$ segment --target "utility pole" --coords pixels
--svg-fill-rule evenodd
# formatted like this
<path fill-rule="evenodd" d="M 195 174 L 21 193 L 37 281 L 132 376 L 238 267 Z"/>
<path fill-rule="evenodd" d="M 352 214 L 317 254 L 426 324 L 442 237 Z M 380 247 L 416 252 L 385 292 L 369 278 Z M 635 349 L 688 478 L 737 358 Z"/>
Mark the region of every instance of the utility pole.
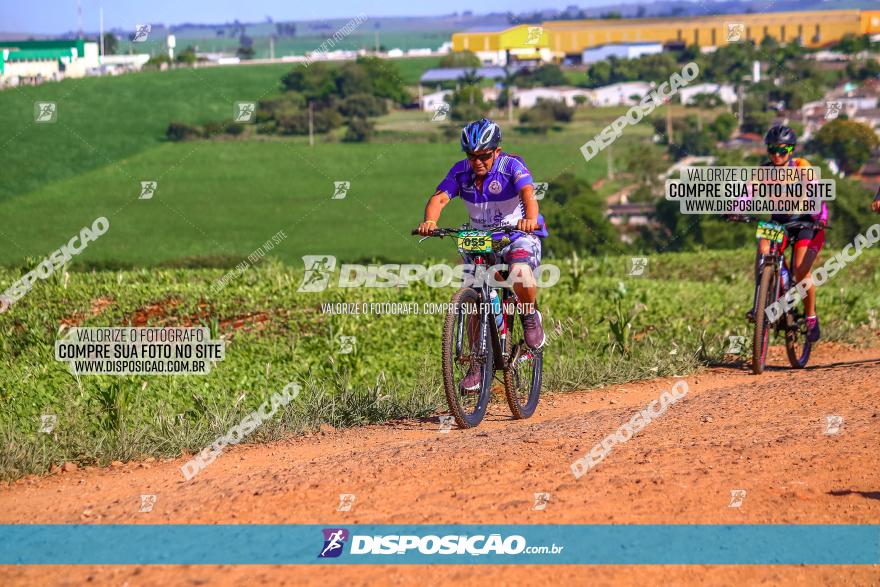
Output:
<path fill-rule="evenodd" d="M 83 26 L 82 11 L 81 0 L 77 0 L 77 7 L 78 29 L 78 39 L 84 39 Z"/>
<path fill-rule="evenodd" d="M 104 38 L 103 19 L 103 9 L 101 6 L 99 9 L 99 28 L 100 50 L 100 55 L 103 60 L 105 53 Z"/>
<path fill-rule="evenodd" d="M 508 120 L 511 124 L 513 121 L 513 103 L 512 98 L 514 86 L 508 84 L 507 93 Z"/>
<path fill-rule="evenodd" d="M 375 29 L 375 36 L 374 34 L 375 42 L 375 53 L 379 53 L 380 48 L 379 35 L 379 31 Z"/>
<path fill-rule="evenodd" d="M 607 176 L 609 180 L 614 180 L 614 173 L 613 152 L 613 148 L 611 144 L 607 149 Z"/>
<path fill-rule="evenodd" d="M 738 98 L 738 133 L 742 133 L 743 119 L 744 114 L 743 95 L 743 85 L 744 84 L 740 83 L 737 88 Z"/>
<path fill-rule="evenodd" d="M 275 56 L 275 52 L 274 47 L 275 36 L 274 35 L 270 35 L 269 40 L 269 52 L 270 60 L 274 60 Z"/>
<path fill-rule="evenodd" d="M 673 144 L 673 135 L 672 112 L 672 103 L 671 98 L 667 98 L 666 125 L 667 142 L 669 145 Z"/>
<path fill-rule="evenodd" d="M 309 134 L 309 146 L 312 147 L 314 146 L 314 120 L 313 103 L 309 101 L 308 108 L 308 112 Z"/>

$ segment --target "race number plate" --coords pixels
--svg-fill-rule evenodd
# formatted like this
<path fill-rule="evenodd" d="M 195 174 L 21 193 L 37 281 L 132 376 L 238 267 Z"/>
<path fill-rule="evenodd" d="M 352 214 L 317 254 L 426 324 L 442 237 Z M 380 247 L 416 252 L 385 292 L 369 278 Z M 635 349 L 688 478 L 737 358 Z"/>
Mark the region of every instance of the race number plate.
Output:
<path fill-rule="evenodd" d="M 780 225 L 775 223 L 760 221 L 756 231 L 756 238 L 769 240 L 774 242 L 781 243 L 784 239 L 785 233 L 784 228 Z"/>
<path fill-rule="evenodd" d="M 459 234 L 457 243 L 458 249 L 464 252 L 475 253 L 488 253 L 493 251 L 492 242 L 492 236 L 490 232 L 480 231 L 464 231 Z"/>

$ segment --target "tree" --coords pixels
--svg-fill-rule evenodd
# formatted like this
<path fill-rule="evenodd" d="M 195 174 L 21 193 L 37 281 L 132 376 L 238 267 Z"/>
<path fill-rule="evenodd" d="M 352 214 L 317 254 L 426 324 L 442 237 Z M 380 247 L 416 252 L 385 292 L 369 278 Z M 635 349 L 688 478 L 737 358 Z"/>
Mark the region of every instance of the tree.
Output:
<path fill-rule="evenodd" d="M 554 64 L 545 64 L 535 69 L 529 73 L 522 73 L 516 76 L 516 84 L 525 87 L 540 86 L 556 86 L 565 85 L 567 81 L 559 66 Z"/>
<path fill-rule="evenodd" d="M 399 104 L 407 104 L 410 100 L 410 95 L 405 86 L 396 63 L 386 59 L 368 57 L 358 57 L 355 63 L 365 69 L 367 76 L 371 82 L 371 93 L 376 96 L 390 99 Z"/>
<path fill-rule="evenodd" d="M 194 46 L 188 46 L 185 50 L 181 51 L 175 58 L 175 61 L 180 64 L 189 65 L 196 64 L 197 58 Z"/>
<path fill-rule="evenodd" d="M 118 39 L 112 32 L 108 32 L 103 34 L 103 49 L 105 55 L 113 55 L 117 53 L 118 47 Z"/>
<path fill-rule="evenodd" d="M 474 85 L 464 85 L 457 91 L 452 93 L 450 100 L 450 111 L 451 119 L 457 121 L 469 121 L 476 120 L 485 116 L 491 107 L 490 103 L 484 101 L 481 88 Z"/>
<path fill-rule="evenodd" d="M 172 141 L 179 141 L 193 139 L 201 137 L 203 135 L 203 131 L 198 126 L 183 122 L 171 122 L 166 131 L 166 137 Z"/>
<path fill-rule="evenodd" d="M 255 53 L 253 48 L 249 46 L 241 46 L 237 49 L 236 54 L 240 59 L 245 60 L 250 60 L 254 58 Z"/>
<path fill-rule="evenodd" d="M 845 173 L 850 174 L 858 171 L 861 167 L 870 157 L 870 153 L 878 144 L 877 136 L 871 128 L 861 123 L 855 121 L 835 119 L 821 127 L 810 146 L 827 159 L 834 159 Z"/>
<path fill-rule="evenodd" d="M 296 91 L 302 93 L 308 101 L 326 101 L 328 97 L 338 92 L 337 81 L 334 73 L 326 63 L 316 62 L 307 67 L 297 67 L 283 77 L 281 81 L 284 89 L 288 91 Z"/>
<path fill-rule="evenodd" d="M 866 34 L 861 36 L 857 36 L 847 32 L 834 47 L 834 49 L 848 55 L 853 55 L 870 49 L 871 45 L 870 35 Z"/>
<path fill-rule="evenodd" d="M 253 59 L 255 54 L 253 46 L 253 39 L 242 32 L 239 38 L 240 47 L 237 49 L 236 54 L 240 59 L 247 60 Z"/>
<path fill-rule="evenodd" d="M 353 94 L 345 98 L 339 105 L 339 109 L 342 114 L 351 118 L 365 118 L 383 115 L 387 113 L 386 101 L 382 98 L 378 98 L 369 94 Z"/>
<path fill-rule="evenodd" d="M 556 178 L 549 186 L 546 198 L 541 202 L 540 206 L 548 227 L 549 236 L 546 240 L 546 248 L 548 256 L 563 257 L 575 252 L 579 254 L 600 254 L 614 249 L 617 238 L 617 232 L 605 216 L 606 206 L 605 200 L 595 192 L 587 182 L 569 173 L 564 173 Z"/>
<path fill-rule="evenodd" d="M 717 117 L 708 127 L 718 141 L 723 142 L 729 140 L 738 123 L 737 117 L 728 112 L 724 112 Z"/>
<path fill-rule="evenodd" d="M 640 143 L 622 151 L 622 162 L 625 167 L 632 171 L 639 183 L 651 187 L 656 187 L 660 185 L 660 177 L 667 169 L 669 164 L 658 148 L 646 144 Z"/>
<path fill-rule="evenodd" d="M 365 118 L 359 117 L 354 117 L 349 122 L 347 131 L 342 140 L 346 142 L 365 142 L 369 140 L 373 134 L 374 130 L 374 126 L 373 122 Z"/>
<path fill-rule="evenodd" d="M 285 23 L 276 23 L 276 32 L 279 37 L 294 37 L 296 33 L 296 27 L 295 23 L 291 22 L 287 22 Z"/>
<path fill-rule="evenodd" d="M 474 68 L 482 66 L 480 60 L 472 51 L 464 50 L 466 51 L 452 52 L 447 54 L 440 60 L 438 66 L 444 68 L 461 67 Z"/>

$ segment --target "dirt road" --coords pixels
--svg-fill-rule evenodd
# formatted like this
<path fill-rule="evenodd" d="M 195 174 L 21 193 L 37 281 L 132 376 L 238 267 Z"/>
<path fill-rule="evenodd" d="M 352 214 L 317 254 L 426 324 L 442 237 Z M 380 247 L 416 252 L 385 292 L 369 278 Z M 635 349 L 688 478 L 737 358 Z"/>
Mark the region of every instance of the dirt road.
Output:
<path fill-rule="evenodd" d="M 319 433 L 270 445 L 234 447 L 191 481 L 184 481 L 179 469 L 184 460 L 130 464 L 102 470 L 79 470 L 0 486 L 0 523 L 316 523 L 328 526 L 367 523 L 880 523 L 880 349 L 856 350 L 823 343 L 805 371 L 774 367 L 757 377 L 736 366 L 716 367 L 686 378 L 690 392 L 631 441 L 615 447 L 606 460 L 577 481 L 569 465 L 675 383 L 675 377 L 580 392 L 548 395 L 530 421 L 511 421 L 504 402 L 493 403 L 486 421 L 477 430 L 438 432 L 438 418 Z M 817 584 L 880 585 L 880 567 L 623 566 L 477 567 L 439 566 L 338 567 L 332 569 L 295 566 L 0 567 L 0 585 L 187 585 L 290 584 L 352 585 L 477 583 L 524 584 Z M 152 512 L 139 512 L 142 494 L 157 495 Z M 340 494 L 355 494 L 351 511 L 338 512 Z M 533 510 L 537 492 L 550 493 L 545 510 Z M 783 349 L 772 348 L 770 364 L 785 365 Z M 842 416 L 840 430 L 828 429 L 828 416 Z M 746 491 L 738 507 L 731 507 L 732 490 Z"/>

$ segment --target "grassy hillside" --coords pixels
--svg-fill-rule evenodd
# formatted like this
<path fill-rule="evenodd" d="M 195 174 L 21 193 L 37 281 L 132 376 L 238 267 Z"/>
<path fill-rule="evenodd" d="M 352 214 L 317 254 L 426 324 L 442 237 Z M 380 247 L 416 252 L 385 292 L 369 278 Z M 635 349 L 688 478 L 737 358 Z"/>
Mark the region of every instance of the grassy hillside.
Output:
<path fill-rule="evenodd" d="M 0 217 L 4 218 L 3 234 L 11 246 L 0 248 L 0 264 L 17 264 L 27 257 L 44 257 L 100 215 L 112 223 L 109 232 L 76 259 L 90 263 L 152 266 L 183 258 L 229 257 L 232 266 L 281 228 L 291 236 L 275 250 L 281 260 L 298 263 L 301 254 L 331 253 L 349 261 L 371 257 L 404 260 L 455 253 L 446 243 L 417 244 L 408 231 L 420 221 L 424 203 L 460 153 L 453 145 L 424 143 L 371 145 L 323 144 L 314 147 L 288 141 L 231 141 L 166 144 L 106 166 L 51 184 L 25 196 L 0 203 Z M 515 149 L 525 157 L 537 178 L 555 176 L 572 158 L 571 148 L 563 144 L 523 144 Z M 452 202 L 442 220 L 457 225 L 467 219 L 461 202 Z M 158 180 L 158 190 L 152 200 L 138 200 L 141 180 Z M 332 200 L 335 180 L 352 182 L 346 199 Z M 577 173 L 589 178 L 591 170 L 580 166 Z"/>
<path fill-rule="evenodd" d="M 0 202 L 26 194 L 48 184 L 106 166 L 111 166 L 133 155 L 161 146 L 165 141 L 165 131 L 170 121 L 198 123 L 231 119 L 235 101 L 255 101 L 280 93 L 280 78 L 295 67 L 304 67 L 296 64 L 259 65 L 176 69 L 164 72 L 146 72 L 115 77 L 74 79 L 7 90 L 0 93 L 0 140 L 3 146 L 4 179 L 0 184 Z M 391 61 L 388 67 L 397 67 L 405 83 L 415 83 L 423 70 L 435 64 L 436 58 L 416 58 Z M 33 115 L 36 101 L 56 102 L 59 117 L 56 123 L 36 124 Z"/>

